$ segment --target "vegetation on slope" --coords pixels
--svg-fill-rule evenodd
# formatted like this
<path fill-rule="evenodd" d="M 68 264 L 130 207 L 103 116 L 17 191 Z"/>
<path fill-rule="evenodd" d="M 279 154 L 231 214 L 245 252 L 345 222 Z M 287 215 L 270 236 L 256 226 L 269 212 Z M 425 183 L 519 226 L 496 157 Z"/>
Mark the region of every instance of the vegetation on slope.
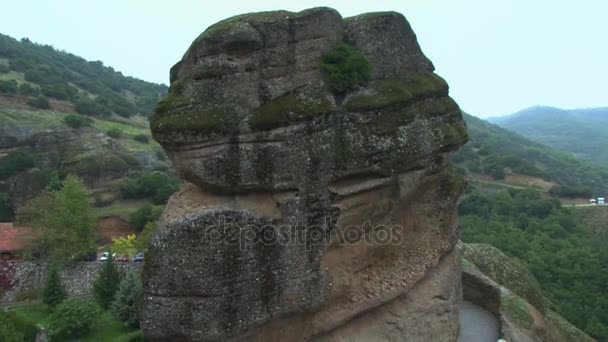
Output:
<path fill-rule="evenodd" d="M 575 154 L 578 157 L 608 166 L 608 108 L 601 108 L 566 110 L 549 107 L 532 107 L 508 116 L 494 118 L 490 120 L 503 127 L 550 147 Z"/>
<path fill-rule="evenodd" d="M 526 190 L 509 189 L 491 193 L 484 193 L 472 188 L 466 195 L 459 208 L 463 241 L 471 243 L 489 243 L 525 265 L 539 281 L 550 306 L 572 323 L 600 341 L 608 341 L 608 292 L 606 288 L 608 277 L 606 270 L 608 263 L 608 251 L 605 247 L 606 240 L 601 240 L 588 234 L 576 215 L 577 208 L 565 208 L 555 199 L 543 198 L 539 192 L 530 189 Z"/>
<path fill-rule="evenodd" d="M 142 81 L 132 77 L 128 77 L 99 61 L 88 61 L 72 54 L 54 49 L 52 46 L 33 43 L 26 38 L 18 41 L 8 36 L 0 35 L 0 94 L 17 94 L 34 98 L 41 96 L 48 98 L 70 102 L 79 113 L 87 115 L 109 116 L 115 114 L 126 117 L 139 113 L 147 115 L 151 113 L 158 100 L 167 90 L 166 86 Z"/>
<path fill-rule="evenodd" d="M 468 172 L 473 174 L 489 176 L 496 180 L 503 180 L 508 172 L 540 178 L 560 186 L 552 191 L 557 195 L 568 197 L 586 197 L 608 193 L 608 168 L 598 166 L 576 158 L 568 153 L 557 151 L 532 141 L 478 118 L 465 114 L 464 116 L 467 123 L 470 142 L 453 155 L 452 160 Z"/>

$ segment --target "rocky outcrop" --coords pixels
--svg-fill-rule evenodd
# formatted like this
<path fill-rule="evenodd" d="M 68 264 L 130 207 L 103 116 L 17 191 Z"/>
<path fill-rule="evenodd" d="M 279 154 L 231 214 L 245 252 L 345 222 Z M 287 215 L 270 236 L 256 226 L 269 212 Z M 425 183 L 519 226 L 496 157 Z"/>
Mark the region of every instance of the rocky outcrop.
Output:
<path fill-rule="evenodd" d="M 572 325 L 559 315 L 546 306 L 547 300 L 543 297 L 539 284 L 532 274 L 522 265 L 511 259 L 493 246 L 485 244 L 461 244 L 463 273 L 462 278 L 464 299 L 484 308 L 499 317 L 501 324 L 501 332 L 506 341 L 521 342 L 546 341 L 554 342 L 595 341 L 593 339 Z"/>
<path fill-rule="evenodd" d="M 459 258 L 454 247 L 457 241 L 456 206 L 465 181 L 451 169 L 446 156 L 468 140 L 459 107 L 449 96 L 446 82 L 433 73 L 432 63 L 424 56 L 406 19 L 398 13 L 375 13 L 344 19 L 333 9 L 318 8 L 295 13 L 281 11 L 242 15 L 214 24 L 195 40 L 180 62 L 172 68 L 170 94 L 160 102 L 151 121 L 153 136 L 161 144 L 187 184 L 169 200 L 148 251 L 144 271 L 145 294 L 142 327 L 147 340 L 230 340 L 289 341 L 304 340 L 453 341 L 458 334 L 457 304 L 461 298 Z M 369 81 L 348 93 L 333 94 L 320 67 L 324 53 L 346 41 L 366 58 L 372 71 Z"/>

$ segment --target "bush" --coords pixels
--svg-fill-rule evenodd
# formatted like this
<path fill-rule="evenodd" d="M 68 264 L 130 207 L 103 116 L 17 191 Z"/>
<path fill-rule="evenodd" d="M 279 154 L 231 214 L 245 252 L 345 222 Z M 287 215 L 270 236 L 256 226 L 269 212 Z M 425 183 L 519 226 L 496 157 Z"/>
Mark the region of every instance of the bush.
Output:
<path fill-rule="evenodd" d="M 133 137 L 134 140 L 145 144 L 149 143 L 149 137 L 143 134 L 140 134 Z"/>
<path fill-rule="evenodd" d="M 71 127 L 76 129 L 87 126 L 91 126 L 92 125 L 94 121 L 90 118 L 85 117 L 80 115 L 67 115 L 63 120 L 65 124 Z"/>
<path fill-rule="evenodd" d="M 41 86 L 41 91 L 44 95 L 61 100 L 66 100 L 73 99 L 78 93 L 77 89 L 67 84 L 61 83 L 54 84 L 46 84 Z"/>
<path fill-rule="evenodd" d="M 42 301 L 50 307 L 53 308 L 60 304 L 66 297 L 66 295 L 57 266 L 53 265 L 50 269 L 46 279 L 45 286 L 42 293 Z"/>
<path fill-rule="evenodd" d="M 56 341 L 74 339 L 81 337 L 90 332 L 92 326 L 102 312 L 97 305 L 91 301 L 74 298 L 71 298 L 66 300 L 57 307 L 49 317 L 48 330 L 51 340 Z"/>
<path fill-rule="evenodd" d="M 50 109 L 50 104 L 48 98 L 43 96 L 39 96 L 35 98 L 28 101 L 27 103 L 29 106 L 41 109 Z"/>
<path fill-rule="evenodd" d="M 144 339 L 142 331 L 138 330 L 124 335 L 113 341 L 115 342 L 144 342 Z"/>
<path fill-rule="evenodd" d="M 34 96 L 38 95 L 39 92 L 38 89 L 32 86 L 28 83 L 24 83 L 20 85 L 18 89 L 19 94 L 26 96 Z"/>
<path fill-rule="evenodd" d="M 0 74 L 6 74 L 10 72 L 10 68 L 7 66 L 3 64 L 0 64 Z"/>
<path fill-rule="evenodd" d="M 0 80 L 0 93 L 14 94 L 17 93 L 18 87 L 18 83 L 14 80 Z"/>
<path fill-rule="evenodd" d="M 112 303 L 110 308 L 113 315 L 120 321 L 126 325 L 133 328 L 138 328 L 139 326 L 141 305 L 143 293 L 142 283 L 137 274 L 133 271 L 129 271 L 120 283 L 113 302 Z"/>
<path fill-rule="evenodd" d="M 10 153 L 4 158 L 0 159 L 0 179 L 5 179 L 10 177 L 18 173 L 34 166 L 34 157 L 31 153 L 24 151 L 16 151 Z"/>
<path fill-rule="evenodd" d="M 581 187 L 569 186 L 562 186 L 558 185 L 552 187 L 549 192 L 553 196 L 561 197 L 578 198 L 590 198 L 593 192 L 591 188 L 582 186 Z"/>
<path fill-rule="evenodd" d="M 93 285 L 93 293 L 96 301 L 99 306 L 104 309 L 108 309 L 114 298 L 121 280 L 121 275 L 116 266 L 110 252 L 110 257 L 105 261 Z"/>
<path fill-rule="evenodd" d="M 24 334 L 23 334 L 12 320 L 7 313 L 0 313 L 0 337 L 2 341 L 7 342 L 22 342 L 26 339 L 24 339 Z"/>
<path fill-rule="evenodd" d="M 122 135 L 123 131 L 121 129 L 115 128 L 113 128 L 108 131 L 107 132 L 106 134 L 111 137 L 115 139 L 119 139 Z"/>
<path fill-rule="evenodd" d="M 155 204 L 164 204 L 167 200 L 179 187 L 180 183 L 179 179 L 162 172 L 146 172 L 131 177 L 121 184 L 120 189 L 121 194 L 124 199 L 139 198 L 151 198 Z"/>
<path fill-rule="evenodd" d="M 162 207 L 158 207 L 156 208 L 149 204 L 147 204 L 142 207 L 136 211 L 129 215 L 129 222 L 138 232 L 142 231 L 145 226 L 148 222 L 152 222 L 158 220 L 162 213 Z"/>
<path fill-rule="evenodd" d="M 365 57 L 354 49 L 351 45 L 345 43 L 341 43 L 333 49 L 324 54 L 321 65 L 321 70 L 323 71 L 329 86 L 332 91 L 339 94 L 355 89 L 369 81 L 371 74 L 369 64 Z"/>
<path fill-rule="evenodd" d="M 12 221 L 14 217 L 14 212 L 11 205 L 9 198 L 8 193 L 4 192 L 0 192 L 0 222 L 12 222 Z"/>
<path fill-rule="evenodd" d="M 80 113 L 86 115 L 107 115 L 112 114 L 108 110 L 95 101 L 90 99 L 88 96 L 81 96 L 75 103 L 75 110 Z"/>
<path fill-rule="evenodd" d="M 4 313 L 0 313 L 0 316 L 3 316 L 7 320 L 11 322 L 14 327 L 16 327 L 17 331 L 21 333 L 24 337 L 18 342 L 25 341 L 35 341 L 39 330 L 36 323 L 32 320 L 18 315 L 14 312 L 9 311 Z M 0 328 L 0 337 L 3 337 L 2 332 L 2 328 Z M 0 322 L 4 318 L 0 317 Z"/>

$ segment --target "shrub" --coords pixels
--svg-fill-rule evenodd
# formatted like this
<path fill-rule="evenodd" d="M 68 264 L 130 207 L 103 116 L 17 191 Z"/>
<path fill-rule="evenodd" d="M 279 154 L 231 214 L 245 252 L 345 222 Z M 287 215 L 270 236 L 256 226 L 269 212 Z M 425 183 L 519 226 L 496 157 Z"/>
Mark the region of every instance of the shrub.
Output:
<path fill-rule="evenodd" d="M 74 298 L 71 298 L 66 300 L 57 307 L 49 317 L 48 330 L 51 340 L 65 340 L 74 339 L 83 336 L 89 332 L 93 324 L 102 312 L 97 305 L 91 301 Z"/>
<path fill-rule="evenodd" d="M 93 120 L 89 118 L 79 115 L 67 115 L 63 120 L 65 124 L 71 127 L 76 129 L 87 126 L 91 126 L 93 124 Z"/>
<path fill-rule="evenodd" d="M 66 297 L 66 295 L 57 266 L 53 265 L 50 269 L 46 279 L 45 286 L 42 293 L 42 301 L 50 307 L 53 308 L 60 304 Z"/>
<path fill-rule="evenodd" d="M 136 273 L 132 271 L 128 271 L 120 283 L 114 300 L 111 305 L 111 311 L 114 316 L 128 326 L 134 328 L 139 328 L 140 312 L 143 293 L 142 285 L 141 281 Z"/>
<path fill-rule="evenodd" d="M 9 311 L 4 313 L 0 313 L 0 316 L 4 316 L 4 318 L 0 317 L 0 322 L 4 319 L 11 323 L 7 324 L 14 326 L 17 331 L 21 333 L 23 337 L 19 342 L 26 341 L 35 341 L 37 335 L 39 330 L 36 323 L 32 319 L 28 318 L 18 315 L 14 312 Z M 4 337 L 2 333 L 2 328 L 0 328 L 0 337 Z M 5 340 L 10 341 L 8 338 Z"/>
<path fill-rule="evenodd" d="M 108 309 L 114 298 L 121 280 L 121 275 L 116 267 L 110 252 L 110 257 L 105 261 L 93 285 L 93 293 L 96 301 L 102 309 Z"/>
<path fill-rule="evenodd" d="M 28 101 L 27 103 L 29 106 L 41 109 L 50 109 L 50 105 L 49 100 L 47 97 L 41 96 L 39 96 L 35 98 Z"/>
<path fill-rule="evenodd" d="M 121 129 L 115 128 L 113 128 L 108 131 L 107 130 L 107 135 L 115 139 L 119 139 L 122 135 L 123 131 Z"/>
<path fill-rule="evenodd" d="M 162 207 L 155 207 L 149 204 L 147 204 L 142 207 L 136 211 L 129 215 L 129 222 L 138 232 L 142 230 L 148 222 L 152 222 L 158 220 L 162 213 Z"/>
<path fill-rule="evenodd" d="M 46 84 L 41 86 L 41 91 L 44 95 L 61 100 L 66 100 L 74 98 L 78 93 L 77 89 L 67 84 L 61 83 L 57 83 L 53 84 Z"/>
<path fill-rule="evenodd" d="M 149 137 L 143 134 L 140 134 L 133 137 L 134 140 L 145 144 L 149 143 Z"/>
<path fill-rule="evenodd" d="M 144 339 L 142 331 L 138 330 L 131 332 L 120 337 L 113 341 L 116 342 L 144 342 Z"/>
<path fill-rule="evenodd" d="M 87 96 L 81 96 L 75 102 L 75 110 L 80 113 L 86 115 L 108 115 L 112 113 L 106 109 L 101 105 Z"/>
<path fill-rule="evenodd" d="M 122 197 L 126 199 L 135 198 L 151 198 L 155 204 L 164 204 L 169 197 L 179 188 L 180 182 L 177 178 L 162 172 L 146 172 L 131 177 L 121 184 L 120 189 Z"/>
<path fill-rule="evenodd" d="M 18 89 L 19 94 L 26 96 L 34 96 L 38 95 L 39 91 L 38 89 L 32 86 L 28 83 L 24 83 L 20 85 Z"/>
<path fill-rule="evenodd" d="M 10 68 L 7 66 L 3 64 L 0 64 L 0 74 L 5 74 L 10 72 Z"/>
<path fill-rule="evenodd" d="M 0 159 L 0 179 L 5 179 L 10 177 L 18 173 L 34 166 L 34 157 L 31 153 L 24 151 L 16 151 L 10 153 L 4 158 Z"/>
<path fill-rule="evenodd" d="M 18 87 L 18 83 L 14 80 L 0 80 L 0 93 L 14 94 L 17 93 Z"/>
<path fill-rule="evenodd" d="M 5 222 L 10 222 L 13 220 L 14 216 L 14 212 L 11 205 L 9 198 L 8 193 L 4 192 L 0 192 L 0 221 Z"/>
<path fill-rule="evenodd" d="M 0 337 L 2 341 L 7 342 L 20 342 L 24 341 L 24 335 L 19 329 L 13 321 L 12 321 L 7 313 L 0 313 Z"/>
<path fill-rule="evenodd" d="M 364 56 L 354 49 L 351 45 L 344 43 L 340 43 L 333 49 L 324 54 L 321 65 L 321 69 L 324 73 L 326 79 L 331 90 L 335 93 L 341 94 L 357 88 L 361 85 L 365 84 L 370 79 L 371 75 L 369 63 Z"/>

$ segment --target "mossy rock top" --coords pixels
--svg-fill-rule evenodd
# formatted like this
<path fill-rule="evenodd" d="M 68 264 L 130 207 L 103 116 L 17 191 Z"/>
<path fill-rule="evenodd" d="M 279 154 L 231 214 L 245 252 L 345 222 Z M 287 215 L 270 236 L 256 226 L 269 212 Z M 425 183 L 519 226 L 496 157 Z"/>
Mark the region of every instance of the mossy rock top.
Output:
<path fill-rule="evenodd" d="M 505 255 L 502 251 L 488 244 L 464 244 L 463 251 L 463 257 L 477 267 L 477 269 L 490 278 L 520 296 L 533 305 L 540 311 L 544 311 L 544 302 L 540 286 L 538 282 L 526 267 Z"/>
<path fill-rule="evenodd" d="M 315 178 L 321 184 L 361 174 L 376 174 L 385 177 L 408 170 L 457 148 L 467 140 L 466 130 L 459 107 L 448 95 L 448 84 L 433 72 L 432 66 L 418 46 L 415 35 L 402 15 L 393 12 L 364 14 L 352 20 L 343 20 L 339 13 L 330 8 L 316 8 L 296 13 L 281 11 L 246 14 L 230 18 L 211 26 L 195 40 L 180 62 L 172 68 L 170 93 L 159 102 L 150 123 L 154 139 L 161 143 L 182 178 L 207 189 L 219 192 L 279 191 L 298 188 Z"/>

